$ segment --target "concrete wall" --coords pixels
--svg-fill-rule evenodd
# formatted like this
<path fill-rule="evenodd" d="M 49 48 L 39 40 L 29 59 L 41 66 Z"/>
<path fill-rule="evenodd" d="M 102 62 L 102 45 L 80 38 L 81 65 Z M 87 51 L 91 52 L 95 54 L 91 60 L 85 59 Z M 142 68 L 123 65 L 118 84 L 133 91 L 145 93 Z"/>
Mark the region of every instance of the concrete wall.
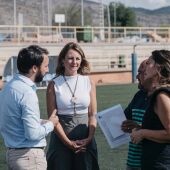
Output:
<path fill-rule="evenodd" d="M 119 84 L 126 83 L 131 83 L 132 81 L 132 76 L 130 71 L 127 71 L 123 72 L 106 72 L 92 73 L 90 76 L 95 83 L 98 84 L 110 84 L 115 83 Z"/>
<path fill-rule="evenodd" d="M 100 44 L 94 44 L 82 43 L 80 45 L 84 51 L 87 58 L 90 63 L 91 67 L 91 71 L 95 77 L 93 76 L 96 82 L 101 82 L 106 83 L 123 81 L 121 82 L 131 82 L 131 55 L 133 51 L 134 44 L 104 44 L 106 43 Z M 156 49 L 170 49 L 170 44 L 141 44 L 136 46 L 135 52 L 137 53 L 138 59 L 138 65 L 143 60 L 150 56 L 152 51 Z M 0 75 L 3 75 L 3 72 L 6 64 L 11 56 L 17 56 L 18 53 L 20 49 L 29 45 L 19 45 L 17 46 L 0 46 Z M 59 45 L 42 45 L 42 47 L 44 47 L 48 49 L 50 53 L 50 55 L 57 56 L 65 44 L 61 44 Z M 122 68 L 118 68 L 118 58 L 121 54 L 125 56 L 125 60 L 126 66 Z M 113 67 L 112 68 L 111 62 L 115 62 L 115 66 Z"/>

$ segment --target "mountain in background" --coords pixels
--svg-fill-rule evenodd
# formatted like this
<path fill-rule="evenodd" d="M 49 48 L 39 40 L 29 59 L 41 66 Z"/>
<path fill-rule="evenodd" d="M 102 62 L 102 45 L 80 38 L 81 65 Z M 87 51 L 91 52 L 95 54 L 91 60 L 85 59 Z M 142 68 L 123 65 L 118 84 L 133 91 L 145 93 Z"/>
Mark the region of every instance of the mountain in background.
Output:
<path fill-rule="evenodd" d="M 55 14 L 64 14 L 65 16 L 65 23 L 62 23 L 62 25 L 67 26 L 80 26 L 81 24 L 81 1 L 79 0 L 25 0 L 18 0 L 14 1 L 8 0 L 0 0 L 0 25 L 13 25 L 36 26 L 45 26 L 58 25 L 58 23 L 55 23 Z M 84 25 L 98 26 L 102 26 L 102 21 L 103 17 L 101 12 L 102 8 L 101 4 L 87 0 L 84 0 Z M 16 2 L 16 13 L 14 13 L 14 3 L 12 2 Z"/>
<path fill-rule="evenodd" d="M 166 6 L 168 7 L 163 7 L 158 9 L 152 10 L 150 10 L 142 8 L 131 8 L 135 13 L 136 14 L 136 18 L 137 24 L 138 26 L 151 27 L 157 27 L 166 26 L 170 26 L 170 6 Z"/>
<path fill-rule="evenodd" d="M 61 25 L 72 26 L 81 26 L 81 0 L 54 0 L 50 1 L 48 9 L 48 0 L 16 0 L 16 15 L 14 18 L 14 4 L 9 0 L 0 0 L 0 25 L 13 25 L 16 21 L 16 25 L 41 25 L 45 26 L 49 25 L 57 25 L 59 24 L 54 22 L 54 18 L 55 14 L 65 14 L 65 22 Z M 149 10 L 141 8 L 130 8 L 135 12 L 137 24 L 138 26 L 151 27 L 170 26 L 170 6 L 164 7 L 154 10 Z M 97 26 L 103 26 L 103 15 L 102 11 L 103 7 L 100 3 L 93 2 L 90 0 L 84 0 L 84 25 Z M 107 24 L 104 25 L 107 26 Z"/>

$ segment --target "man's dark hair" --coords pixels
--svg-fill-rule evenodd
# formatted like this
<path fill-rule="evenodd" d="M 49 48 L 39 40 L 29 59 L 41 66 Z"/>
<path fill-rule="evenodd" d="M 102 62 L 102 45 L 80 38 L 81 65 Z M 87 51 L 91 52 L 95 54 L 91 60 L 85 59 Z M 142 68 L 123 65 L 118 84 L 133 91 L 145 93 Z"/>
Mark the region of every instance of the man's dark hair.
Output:
<path fill-rule="evenodd" d="M 17 67 L 19 72 L 23 74 L 28 74 L 30 69 L 35 65 L 35 66 L 40 67 L 42 63 L 44 58 L 43 56 L 44 54 L 47 55 L 49 54 L 47 50 L 36 45 L 32 45 L 26 48 L 21 49 L 18 55 L 17 62 Z"/>

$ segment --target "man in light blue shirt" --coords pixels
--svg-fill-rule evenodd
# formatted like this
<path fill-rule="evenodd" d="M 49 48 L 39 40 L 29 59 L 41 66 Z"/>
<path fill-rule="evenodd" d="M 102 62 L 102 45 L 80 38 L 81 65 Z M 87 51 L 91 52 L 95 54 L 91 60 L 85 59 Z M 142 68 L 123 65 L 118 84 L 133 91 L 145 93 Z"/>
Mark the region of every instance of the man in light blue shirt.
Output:
<path fill-rule="evenodd" d="M 48 133 L 52 131 L 54 127 L 58 122 L 55 111 L 52 115 L 48 120 L 41 120 L 40 115 L 39 104 L 36 92 L 36 87 L 35 82 L 39 82 L 42 81 L 43 77 L 48 71 L 48 51 L 36 45 L 24 48 L 19 52 L 17 60 L 17 65 L 19 73 L 4 87 L 1 93 L 0 100 L 0 130 L 7 148 L 7 159 L 8 169 L 13 170 L 21 170 L 25 169 L 40 170 L 46 170 L 46 159 L 45 154 L 43 149 L 46 145 L 46 137 Z"/>

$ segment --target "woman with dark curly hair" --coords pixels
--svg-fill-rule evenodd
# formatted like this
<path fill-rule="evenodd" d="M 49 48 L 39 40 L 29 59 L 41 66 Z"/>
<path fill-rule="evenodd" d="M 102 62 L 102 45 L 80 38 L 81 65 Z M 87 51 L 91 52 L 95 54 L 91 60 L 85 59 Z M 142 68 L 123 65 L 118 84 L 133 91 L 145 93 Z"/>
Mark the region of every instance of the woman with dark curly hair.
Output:
<path fill-rule="evenodd" d="M 95 115 L 97 111 L 96 102 L 96 88 L 94 82 L 86 75 L 90 72 L 89 65 L 82 50 L 78 44 L 72 42 L 67 44 L 66 44 L 59 54 L 58 63 L 56 71 L 56 77 L 53 81 L 49 83 L 47 90 L 47 104 L 48 116 L 50 116 L 51 111 L 56 109 L 59 122 L 56 126 L 52 134 L 47 154 L 48 170 L 99 170 L 97 159 L 97 149 L 96 144 L 94 139 L 94 135 L 96 127 L 96 120 Z"/>
<path fill-rule="evenodd" d="M 150 102 L 143 119 L 142 128 L 141 130 L 134 129 L 131 135 L 132 142 L 135 143 L 142 141 L 142 170 L 170 170 L 170 51 L 166 50 L 157 50 L 153 51 L 146 64 L 146 68 L 144 78 L 145 83 L 146 87 L 152 91 Z"/>

